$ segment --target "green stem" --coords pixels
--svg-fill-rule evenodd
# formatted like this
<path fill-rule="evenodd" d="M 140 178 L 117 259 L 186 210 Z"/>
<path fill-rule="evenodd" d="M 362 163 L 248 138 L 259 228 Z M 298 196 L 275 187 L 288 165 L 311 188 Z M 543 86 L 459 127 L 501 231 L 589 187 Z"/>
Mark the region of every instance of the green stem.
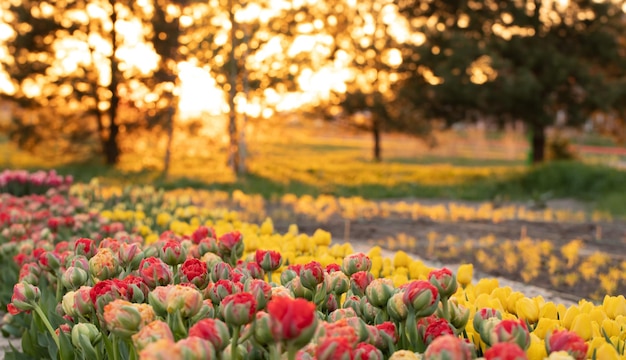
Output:
<path fill-rule="evenodd" d="M 298 349 L 291 342 L 287 344 L 287 356 L 288 360 L 295 360 Z"/>
<path fill-rule="evenodd" d="M 62 300 L 63 292 L 63 286 L 61 280 L 61 275 L 58 271 L 57 273 L 56 292 L 56 302 L 58 303 Z"/>
<path fill-rule="evenodd" d="M 270 345 L 269 348 L 269 360 L 280 360 L 281 358 L 281 356 L 280 343 L 278 342 L 273 345 Z"/>
<path fill-rule="evenodd" d="M 117 340 L 115 335 L 112 335 L 113 355 L 112 353 L 113 359 L 114 360 L 119 360 L 120 356 L 119 346 L 118 340 Z"/>
<path fill-rule="evenodd" d="M 35 313 L 39 316 L 46 327 L 48 331 L 52 337 L 56 345 L 58 350 L 60 350 L 60 342 L 58 337 L 51 325 L 48 319 L 43 312 L 43 311 L 40 306 L 35 304 L 34 307 Z"/>
<path fill-rule="evenodd" d="M 238 343 L 240 331 L 240 326 L 234 326 L 231 341 L 231 359 L 235 360 L 239 360 Z"/>
<path fill-rule="evenodd" d="M 447 320 L 448 321 L 450 321 L 448 303 L 448 298 L 446 297 L 441 297 L 442 307 L 443 308 L 442 311 L 443 318 Z"/>
<path fill-rule="evenodd" d="M 271 284 L 272 282 L 272 276 L 273 272 L 271 270 L 267 272 L 268 281 L 267 282 Z"/>

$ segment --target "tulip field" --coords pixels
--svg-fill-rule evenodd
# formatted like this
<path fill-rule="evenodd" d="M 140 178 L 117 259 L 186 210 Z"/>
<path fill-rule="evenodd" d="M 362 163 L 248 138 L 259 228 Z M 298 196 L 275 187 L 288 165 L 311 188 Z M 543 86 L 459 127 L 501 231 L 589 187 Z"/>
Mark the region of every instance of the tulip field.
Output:
<path fill-rule="evenodd" d="M 287 195 L 269 200 L 245 193 L 180 189 L 167 191 L 144 186 L 120 188 L 74 182 L 71 176 L 60 176 L 55 172 L 6 170 L 0 174 L 0 304 L 2 336 L 14 339 L 4 359 L 118 360 L 153 359 L 460 359 L 626 359 L 626 228 L 623 221 L 607 214 L 564 207 L 560 209 L 533 209 L 520 205 L 422 203 L 415 201 L 374 201 L 353 197 Z M 497 275 L 570 295 L 572 303 L 564 304 L 499 284 Z M 456 266 L 431 267 L 426 259 Z"/>

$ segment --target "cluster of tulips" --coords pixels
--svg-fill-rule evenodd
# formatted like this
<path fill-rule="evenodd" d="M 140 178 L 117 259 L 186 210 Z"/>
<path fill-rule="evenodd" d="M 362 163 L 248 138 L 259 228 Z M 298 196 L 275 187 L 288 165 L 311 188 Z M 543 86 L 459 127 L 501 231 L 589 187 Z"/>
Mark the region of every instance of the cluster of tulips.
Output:
<path fill-rule="evenodd" d="M 3 235 L 0 247 L 3 274 L 9 263 L 17 268 L 15 280 L 7 283 L 13 288 L 2 323 L 2 334 L 21 337 L 21 350 L 13 350 L 5 358 L 96 359 L 373 359 L 626 359 L 626 299 L 622 296 L 605 296 L 601 304 L 584 301 L 568 306 L 525 295 L 508 287 L 500 287 L 496 279 L 473 280 L 473 265 L 465 264 L 456 271 L 430 268 L 401 251 L 392 258 L 384 258 L 378 246 L 365 253 L 355 253 L 350 245 L 331 244 L 331 234 L 320 230 L 311 235 L 299 233 L 295 224 L 285 233 L 276 233 L 270 218 L 258 225 L 244 222 L 238 214 L 226 208 L 207 208 L 182 199 L 165 201 L 162 192 L 128 190 L 112 198 L 87 200 L 48 194 L 38 197 L 11 198 L 0 212 L 8 214 L 0 224 Z M 47 221 L 72 217 L 72 221 Z"/>
<path fill-rule="evenodd" d="M 66 176 L 58 175 L 55 170 L 31 172 L 24 170 L 12 170 L 8 169 L 0 172 L 0 193 L 6 193 L 21 196 L 31 194 L 43 194 L 52 189 L 66 192 L 72 184 L 73 180 L 73 176 Z"/>

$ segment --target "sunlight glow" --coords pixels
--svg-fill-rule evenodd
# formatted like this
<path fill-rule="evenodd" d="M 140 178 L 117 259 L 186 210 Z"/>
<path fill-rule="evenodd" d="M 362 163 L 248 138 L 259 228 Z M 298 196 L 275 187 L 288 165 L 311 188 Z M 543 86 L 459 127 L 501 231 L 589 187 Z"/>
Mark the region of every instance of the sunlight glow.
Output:
<path fill-rule="evenodd" d="M 179 108 L 181 111 L 181 118 L 185 118 L 199 115 L 205 111 L 212 115 L 217 115 L 221 113 L 222 109 L 222 105 L 225 101 L 223 92 L 217 88 L 216 82 L 206 70 L 199 68 L 188 62 L 179 63 L 179 76 L 181 84 Z"/>

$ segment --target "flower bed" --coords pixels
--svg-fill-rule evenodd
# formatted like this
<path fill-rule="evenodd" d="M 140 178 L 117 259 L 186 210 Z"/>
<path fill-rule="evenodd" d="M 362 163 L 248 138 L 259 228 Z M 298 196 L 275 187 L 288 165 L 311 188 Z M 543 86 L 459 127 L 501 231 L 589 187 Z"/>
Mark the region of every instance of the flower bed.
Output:
<path fill-rule="evenodd" d="M 277 233 L 269 219 L 260 224 L 248 223 L 227 208 L 195 206 L 180 197 L 177 202 L 166 201 L 159 191 L 128 189 L 112 197 L 83 192 L 82 199 L 53 195 L 19 198 L 3 195 L 1 213 L 11 214 L 3 225 L 1 272 L 17 271 L 13 285 L 2 332 L 22 337 L 22 352 L 7 353 L 6 358 L 99 359 L 249 359 L 417 359 L 443 359 L 500 358 L 623 359 L 626 334 L 626 301 L 623 296 L 605 296 L 600 304 L 584 301 L 569 307 L 501 287 L 495 279 L 484 279 L 472 284 L 472 265 L 462 265 L 457 272 L 431 268 L 399 251 L 394 258 L 383 258 L 377 246 L 367 253 L 353 253 L 352 246 L 332 244 L 331 234 L 320 229 L 311 235 L 300 233 L 294 224 L 287 232 Z"/>

